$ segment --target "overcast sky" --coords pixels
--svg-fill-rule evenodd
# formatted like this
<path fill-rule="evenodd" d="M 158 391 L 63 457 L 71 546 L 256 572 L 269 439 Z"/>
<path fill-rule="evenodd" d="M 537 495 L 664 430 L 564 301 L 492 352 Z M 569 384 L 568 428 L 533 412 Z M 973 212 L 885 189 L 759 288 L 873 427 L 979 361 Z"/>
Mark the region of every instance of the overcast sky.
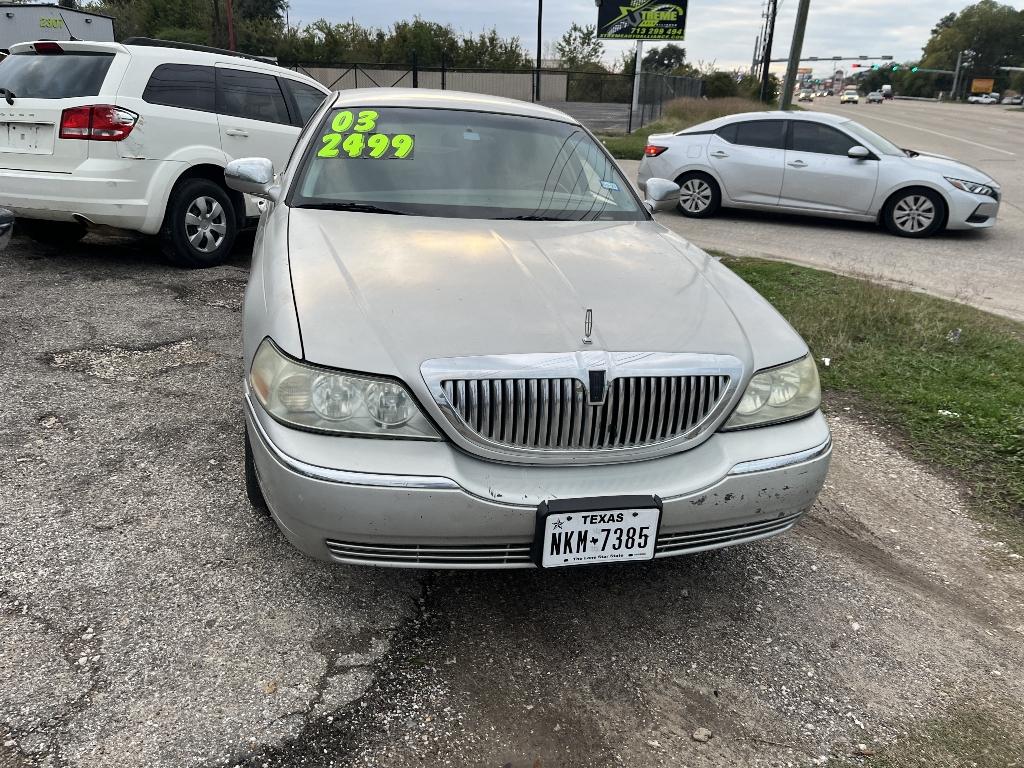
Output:
<path fill-rule="evenodd" d="M 898 60 L 917 59 L 933 25 L 947 12 L 958 11 L 972 3 L 959 0 L 812 0 L 804 48 L 804 56 L 893 55 Z M 537 0 L 391 0 L 387 2 L 351 4 L 334 0 L 290 0 L 290 23 L 308 23 L 322 17 L 337 23 L 354 18 L 364 25 L 386 27 L 398 20 L 409 19 L 418 14 L 427 20 L 450 24 L 462 31 L 475 33 L 495 27 L 502 36 L 517 36 L 531 53 L 536 49 Z M 761 20 L 762 0 L 691 0 L 684 44 L 690 61 L 716 62 L 719 68 L 749 67 Z M 543 41 L 553 44 L 574 21 L 581 24 L 596 24 L 596 9 L 593 0 L 548 0 L 544 7 Z M 783 57 L 787 54 L 798 0 L 781 0 L 772 57 Z M 613 61 L 632 43 L 606 42 L 606 61 Z M 1024 0 L 1008 3 L 1024 9 Z"/>

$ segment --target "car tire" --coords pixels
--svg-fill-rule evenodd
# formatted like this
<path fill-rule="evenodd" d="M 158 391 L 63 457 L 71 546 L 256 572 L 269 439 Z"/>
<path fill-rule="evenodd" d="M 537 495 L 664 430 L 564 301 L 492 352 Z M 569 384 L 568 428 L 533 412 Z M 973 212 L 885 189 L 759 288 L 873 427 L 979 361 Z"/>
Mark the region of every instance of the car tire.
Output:
<path fill-rule="evenodd" d="M 945 203 L 940 194 L 927 188 L 916 187 L 902 190 L 890 197 L 883 210 L 883 221 L 890 232 L 901 237 L 920 238 L 931 236 L 945 226 L 947 212 Z"/>
<path fill-rule="evenodd" d="M 35 219 L 18 219 L 15 229 L 16 233 L 24 234 L 35 241 L 43 244 L 58 247 L 67 247 L 73 245 L 82 239 L 87 234 L 87 226 L 83 223 L 76 221 L 69 222 L 63 221 L 51 221 Z"/>
<path fill-rule="evenodd" d="M 721 205 L 721 191 L 716 181 L 707 174 L 699 172 L 689 172 L 677 178 L 676 182 L 680 187 L 680 196 L 676 207 L 682 215 L 689 218 L 709 218 L 717 212 Z"/>
<path fill-rule="evenodd" d="M 244 440 L 245 462 L 245 482 L 246 494 L 250 504 L 256 511 L 269 515 L 269 508 L 267 504 L 260 485 L 247 429 L 246 428 Z"/>
<path fill-rule="evenodd" d="M 205 268 L 223 264 L 229 257 L 238 232 L 238 224 L 235 206 L 226 190 L 216 182 L 203 178 L 192 178 L 179 183 L 171 194 L 161 232 L 162 247 L 165 255 L 171 263 L 184 268 Z"/>

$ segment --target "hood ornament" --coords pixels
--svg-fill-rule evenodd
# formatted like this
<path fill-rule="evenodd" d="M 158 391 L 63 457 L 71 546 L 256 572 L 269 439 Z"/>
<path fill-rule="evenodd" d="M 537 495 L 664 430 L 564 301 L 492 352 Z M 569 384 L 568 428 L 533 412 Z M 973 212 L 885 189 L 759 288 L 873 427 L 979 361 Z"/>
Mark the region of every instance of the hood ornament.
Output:
<path fill-rule="evenodd" d="M 593 343 L 591 336 L 593 328 L 593 314 L 592 309 L 587 308 L 585 316 L 585 333 L 582 339 L 583 344 L 588 345 Z"/>

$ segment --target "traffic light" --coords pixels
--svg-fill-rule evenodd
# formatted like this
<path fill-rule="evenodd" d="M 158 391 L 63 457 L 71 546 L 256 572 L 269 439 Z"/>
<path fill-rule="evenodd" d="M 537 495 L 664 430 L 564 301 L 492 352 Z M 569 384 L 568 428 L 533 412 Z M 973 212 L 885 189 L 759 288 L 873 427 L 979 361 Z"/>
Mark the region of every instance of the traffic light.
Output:
<path fill-rule="evenodd" d="M 914 66 L 911 68 L 911 72 L 914 73 L 918 72 L 919 68 L 918 66 Z"/>
<path fill-rule="evenodd" d="M 871 67 L 872 70 L 876 70 L 880 69 L 880 65 L 878 64 L 872 64 Z"/>
<path fill-rule="evenodd" d="M 900 70 L 900 65 L 898 64 L 893 64 L 891 68 L 892 71 L 895 72 Z"/>
<path fill-rule="evenodd" d="M 862 65 L 858 63 L 852 63 L 851 66 L 851 68 L 855 68 L 853 69 L 859 68 L 864 65 Z"/>

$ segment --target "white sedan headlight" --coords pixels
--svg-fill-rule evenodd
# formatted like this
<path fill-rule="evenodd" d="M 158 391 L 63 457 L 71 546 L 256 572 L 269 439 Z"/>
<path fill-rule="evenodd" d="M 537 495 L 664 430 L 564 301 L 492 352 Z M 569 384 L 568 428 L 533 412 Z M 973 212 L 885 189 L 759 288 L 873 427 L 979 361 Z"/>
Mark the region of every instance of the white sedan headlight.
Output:
<path fill-rule="evenodd" d="M 781 366 L 759 372 L 753 376 L 734 412 L 723 428 L 730 429 L 758 426 L 790 420 L 810 414 L 819 408 L 821 400 L 819 378 L 813 358 L 809 354 L 800 360 Z"/>
<path fill-rule="evenodd" d="M 947 177 L 944 178 L 953 186 L 958 189 L 971 193 L 995 197 L 996 193 L 994 188 L 988 185 L 980 183 L 963 180 Z"/>
<path fill-rule="evenodd" d="M 359 436 L 440 440 L 440 436 L 419 408 L 414 398 L 404 385 L 393 380 L 353 374 L 321 368 L 297 361 L 285 355 L 268 337 L 261 344 L 254 357 L 249 376 L 250 387 L 265 410 L 278 421 L 293 427 L 321 432 Z"/>

